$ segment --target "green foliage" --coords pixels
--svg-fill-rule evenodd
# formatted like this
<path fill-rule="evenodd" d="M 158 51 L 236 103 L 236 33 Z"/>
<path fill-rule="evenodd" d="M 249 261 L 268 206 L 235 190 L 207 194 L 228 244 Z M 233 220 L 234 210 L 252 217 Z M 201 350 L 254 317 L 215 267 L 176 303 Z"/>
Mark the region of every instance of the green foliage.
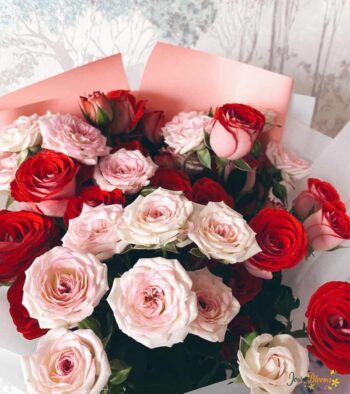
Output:
<path fill-rule="evenodd" d="M 210 152 L 208 148 L 204 148 L 204 149 L 197 151 L 197 156 L 201 164 L 205 167 L 209 169 L 211 169 L 211 156 Z"/>

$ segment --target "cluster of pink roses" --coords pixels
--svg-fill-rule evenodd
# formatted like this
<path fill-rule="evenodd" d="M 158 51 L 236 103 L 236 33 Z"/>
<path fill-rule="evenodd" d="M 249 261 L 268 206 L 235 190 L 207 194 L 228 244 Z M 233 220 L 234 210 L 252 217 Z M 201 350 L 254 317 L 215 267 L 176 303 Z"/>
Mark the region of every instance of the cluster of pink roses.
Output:
<path fill-rule="evenodd" d="M 264 113 L 244 104 L 227 104 L 217 108 L 214 114 L 199 112 L 180 113 L 166 123 L 162 111 L 146 112 L 144 101 L 138 101 L 127 91 L 116 91 L 106 95 L 96 92 L 80 101 L 85 120 L 66 114 L 23 117 L 0 131 L 0 190 L 7 190 L 20 208 L 17 212 L 5 210 L 0 212 L 0 282 L 11 284 L 8 294 L 11 313 L 18 330 L 28 339 L 42 336 L 36 353 L 23 360 L 27 388 L 30 393 L 100 393 L 106 385 L 111 374 L 108 358 L 100 338 L 93 331 L 80 328 L 82 323 L 91 317 L 101 305 L 112 311 L 119 331 L 148 348 L 169 347 L 182 342 L 191 334 L 211 342 L 225 342 L 243 306 L 252 301 L 263 291 L 263 279 L 271 279 L 275 273 L 298 265 L 307 254 L 308 246 L 316 250 L 330 250 L 350 237 L 350 220 L 337 193 L 328 183 L 309 179 L 309 188 L 294 201 L 294 211 L 288 212 L 275 188 L 291 190 L 297 181 L 308 175 L 309 165 L 272 141 L 267 145 L 265 157 L 257 151 L 262 148 L 257 139 L 266 127 Z M 264 333 L 255 339 L 247 353 L 238 352 L 239 368 L 243 379 L 250 388 L 261 387 L 269 393 L 274 387 L 292 390 L 295 385 L 284 388 L 289 373 L 307 374 L 306 351 L 289 335 L 272 336 Z M 234 175 L 246 175 L 240 189 Z M 127 268 L 121 264 L 123 254 L 128 256 Z M 259 370 L 252 365 L 252 358 L 259 359 Z M 260 173 L 270 169 L 267 181 Z M 271 355 L 267 348 L 277 349 Z"/>

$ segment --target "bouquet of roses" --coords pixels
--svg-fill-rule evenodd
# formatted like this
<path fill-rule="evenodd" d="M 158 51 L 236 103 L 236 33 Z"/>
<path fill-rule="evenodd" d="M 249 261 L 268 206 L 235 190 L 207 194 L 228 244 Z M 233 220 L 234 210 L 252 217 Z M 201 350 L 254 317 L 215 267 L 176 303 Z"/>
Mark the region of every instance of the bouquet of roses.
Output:
<path fill-rule="evenodd" d="M 8 293 L 10 312 L 17 329 L 27 339 L 40 338 L 36 353 L 24 357 L 22 364 L 28 393 L 128 393 L 182 393 L 233 377 L 245 383 L 253 392 L 290 393 L 308 373 L 308 352 L 296 339 L 308 336 L 311 343 L 309 349 L 329 367 L 343 373 L 350 373 L 350 359 L 343 347 L 348 345 L 349 283 L 330 282 L 322 286 L 311 299 L 307 312 L 308 325 L 292 331 L 291 312 L 300 305 L 289 287 L 281 284 L 281 272 L 302 263 L 315 251 L 335 250 L 350 236 L 350 219 L 338 193 L 330 183 L 311 177 L 307 187 L 292 203 L 288 197 L 298 181 L 308 176 L 310 164 L 267 137 L 268 130 L 276 126 L 275 114 L 269 110 L 238 103 L 218 103 L 202 112 L 180 112 L 166 122 L 163 110 L 147 111 L 145 100 L 138 100 L 127 90 L 118 90 L 107 93 L 95 92 L 79 99 L 83 117 L 58 113 L 24 116 L 0 130 L 0 187 L 9 193 L 6 210 L 0 211 L 0 283 L 10 286 Z"/>

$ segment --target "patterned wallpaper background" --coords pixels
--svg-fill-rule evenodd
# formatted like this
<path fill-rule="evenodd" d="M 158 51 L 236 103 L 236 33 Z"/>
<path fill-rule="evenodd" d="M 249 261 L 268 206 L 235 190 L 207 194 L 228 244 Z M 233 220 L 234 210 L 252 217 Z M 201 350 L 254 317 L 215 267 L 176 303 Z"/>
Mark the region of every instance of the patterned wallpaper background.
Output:
<path fill-rule="evenodd" d="M 317 96 L 317 107 L 313 122 L 313 127 L 334 136 L 350 118 L 350 0 L 78 0 L 0 0 L 0 94 L 4 93 L 106 55 L 123 51 L 125 63 L 131 65 L 144 62 L 156 41 L 161 40 L 184 46 L 188 46 L 252 64 L 289 75 L 296 79 L 296 92 Z"/>

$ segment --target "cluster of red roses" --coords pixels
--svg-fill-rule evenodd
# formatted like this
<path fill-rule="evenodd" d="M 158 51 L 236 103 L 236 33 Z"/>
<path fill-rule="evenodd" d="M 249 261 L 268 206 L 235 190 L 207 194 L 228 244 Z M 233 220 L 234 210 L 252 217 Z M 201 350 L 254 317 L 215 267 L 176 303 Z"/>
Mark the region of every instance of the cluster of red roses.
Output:
<path fill-rule="evenodd" d="M 203 137 L 195 151 L 200 160 L 195 163 L 195 172 L 187 171 L 188 167 L 182 165 L 177 152 L 162 148 L 162 130 L 165 123 L 162 111 L 145 112 L 145 101 L 138 102 L 129 92 L 117 91 L 106 95 L 95 93 L 88 98 L 80 98 L 85 118 L 104 133 L 110 146 L 110 156 L 121 150 L 141 152 L 145 158 L 152 158 L 155 170 L 138 192 L 144 196 L 159 188 L 182 192 L 189 201 L 203 205 L 212 202 L 223 202 L 229 207 L 247 215 L 248 224 L 255 234 L 258 252 L 230 266 L 229 278 L 225 280 L 242 307 L 253 300 L 263 289 L 263 279 L 271 279 L 273 274 L 297 265 L 313 250 L 331 250 L 350 237 L 350 219 L 337 192 L 329 183 L 310 178 L 307 190 L 302 192 L 293 203 L 293 209 L 289 212 L 282 202 L 277 204 L 269 200 L 269 188 L 288 178 L 283 166 L 272 166 L 263 153 L 254 151 L 254 145 L 264 126 L 265 118 L 262 113 L 245 105 L 229 104 L 220 107 L 212 118 L 205 114 L 206 133 L 213 136 L 213 148 Z M 11 184 L 11 195 L 25 210 L 14 212 L 0 210 L 0 282 L 11 284 L 8 294 L 11 314 L 18 330 L 29 340 L 41 336 L 46 332 L 31 316 L 22 304 L 25 272 L 37 257 L 60 244 L 70 220 L 79 217 L 85 204 L 91 207 L 116 204 L 127 206 L 135 201 L 136 194 L 117 188 L 108 191 L 95 183 L 94 168 L 59 151 L 43 149 L 23 162 L 19 167 Z M 306 315 L 308 319 L 307 331 L 312 344 L 310 350 L 329 366 L 341 373 L 350 373 L 349 339 L 350 335 L 350 283 L 330 282 L 319 289 L 312 298 Z M 227 328 L 236 338 L 259 328 L 247 315 L 238 315 Z M 235 146 L 226 156 L 218 157 L 214 144 L 219 152 L 222 148 L 217 137 L 223 131 L 233 137 Z M 215 258 L 210 261 L 203 255 L 191 257 L 185 248 L 186 260 L 195 261 L 194 267 L 206 266 L 213 270 L 218 263 Z M 232 173 L 242 173 L 242 166 L 245 174 L 244 185 L 236 190 Z M 238 238 L 220 222 L 218 233 Z M 252 246 L 238 245 L 239 252 Z M 220 166 L 224 166 L 227 173 L 223 178 Z M 190 162 L 187 151 L 185 161 Z M 215 166 L 208 165 L 217 159 Z M 64 218 L 62 223 L 57 217 Z"/>

